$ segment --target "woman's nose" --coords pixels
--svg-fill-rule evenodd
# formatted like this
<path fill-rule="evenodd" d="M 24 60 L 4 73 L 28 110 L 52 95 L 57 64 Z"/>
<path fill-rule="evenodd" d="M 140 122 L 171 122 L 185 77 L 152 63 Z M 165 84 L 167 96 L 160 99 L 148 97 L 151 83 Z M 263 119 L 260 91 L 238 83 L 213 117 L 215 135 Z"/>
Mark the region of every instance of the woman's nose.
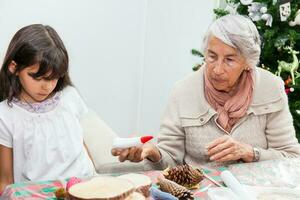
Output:
<path fill-rule="evenodd" d="M 214 66 L 213 70 L 215 74 L 222 74 L 224 72 L 223 67 L 223 61 L 221 60 L 219 61 L 217 61 Z"/>

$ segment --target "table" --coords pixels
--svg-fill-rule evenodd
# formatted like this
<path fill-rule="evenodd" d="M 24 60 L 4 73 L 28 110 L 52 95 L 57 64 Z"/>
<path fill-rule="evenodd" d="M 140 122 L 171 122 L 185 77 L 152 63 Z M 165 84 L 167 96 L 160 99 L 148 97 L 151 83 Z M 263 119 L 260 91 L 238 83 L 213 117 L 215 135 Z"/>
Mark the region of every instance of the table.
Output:
<path fill-rule="evenodd" d="M 296 188 L 300 188 L 300 159 L 283 159 L 281 160 L 273 160 L 254 163 L 249 163 L 237 164 L 226 166 L 219 166 L 214 169 L 204 167 L 205 172 L 217 181 L 221 182 L 219 175 L 222 170 L 229 169 L 241 183 L 254 186 L 264 186 Z M 51 180 L 47 181 L 17 183 L 8 186 L 3 194 L 2 199 L 24 200 L 31 199 L 48 199 L 46 200 L 56 199 L 54 193 L 57 188 L 65 187 L 67 180 Z M 153 183 L 157 182 L 156 179 L 161 173 L 161 171 L 147 171 L 142 173 L 150 177 Z M 208 198 L 206 192 L 201 192 L 197 190 L 194 192 L 195 196 L 195 200 L 204 200 Z M 205 179 L 200 183 L 200 189 L 211 183 L 209 180 Z"/>
<path fill-rule="evenodd" d="M 16 183 L 8 186 L 3 194 L 2 198 L 5 199 L 19 200 L 40 199 L 52 200 L 56 199 L 54 193 L 58 188 L 65 187 L 68 179 L 63 180 L 54 180 L 34 182 L 28 182 Z M 157 182 L 157 177 L 161 175 L 161 171 L 148 171 L 144 172 L 140 172 L 150 177 L 153 183 Z M 217 181 L 221 182 L 219 175 L 221 170 L 206 170 L 204 171 Z M 195 199 L 200 200 L 207 198 L 206 193 L 204 192 L 195 191 Z M 200 189 L 212 183 L 206 179 L 201 182 Z M 114 177 L 120 174 L 113 174 Z"/>

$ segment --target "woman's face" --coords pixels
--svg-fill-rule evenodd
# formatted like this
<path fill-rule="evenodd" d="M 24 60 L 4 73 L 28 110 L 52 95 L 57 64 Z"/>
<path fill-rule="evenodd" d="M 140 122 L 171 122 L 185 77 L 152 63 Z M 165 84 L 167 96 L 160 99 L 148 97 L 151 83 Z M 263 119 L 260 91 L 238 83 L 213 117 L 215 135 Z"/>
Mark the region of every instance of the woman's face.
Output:
<path fill-rule="evenodd" d="M 209 40 L 207 50 L 205 56 L 205 61 L 207 65 L 207 76 L 213 87 L 217 90 L 221 91 L 230 92 L 235 86 L 242 72 L 248 67 L 246 63 L 246 59 L 242 56 L 240 54 L 236 49 L 224 43 L 216 37 L 212 36 Z"/>

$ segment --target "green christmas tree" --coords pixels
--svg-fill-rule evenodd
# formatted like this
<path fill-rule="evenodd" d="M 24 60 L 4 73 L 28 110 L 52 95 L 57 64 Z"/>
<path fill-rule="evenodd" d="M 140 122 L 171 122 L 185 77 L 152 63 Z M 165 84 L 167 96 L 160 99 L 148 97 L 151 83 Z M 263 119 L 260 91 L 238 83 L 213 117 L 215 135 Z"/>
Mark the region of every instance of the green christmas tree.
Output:
<path fill-rule="evenodd" d="M 268 70 L 281 77 L 285 82 L 286 92 L 288 96 L 290 109 L 293 116 L 295 129 L 296 129 L 297 138 L 300 139 L 300 69 L 298 69 L 299 65 L 300 39 L 300 0 L 226 0 L 226 6 L 223 8 L 218 8 L 214 10 L 216 17 L 217 18 L 230 13 L 235 13 L 247 16 L 254 22 L 261 36 L 262 44 L 262 48 L 260 62 L 259 66 Z M 202 56 L 200 52 L 194 49 L 193 49 L 191 54 Z M 195 71 L 199 66 L 199 65 L 193 68 Z"/>

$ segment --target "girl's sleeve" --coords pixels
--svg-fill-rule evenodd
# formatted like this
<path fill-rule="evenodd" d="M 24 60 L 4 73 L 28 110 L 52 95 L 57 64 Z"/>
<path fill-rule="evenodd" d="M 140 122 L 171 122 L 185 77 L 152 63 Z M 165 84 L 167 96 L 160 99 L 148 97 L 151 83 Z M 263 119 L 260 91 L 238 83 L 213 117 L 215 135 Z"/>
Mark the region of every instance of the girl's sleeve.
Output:
<path fill-rule="evenodd" d="M 13 144 L 12 139 L 12 135 L 8 128 L 7 127 L 2 119 L 0 119 L 0 144 L 6 147 L 11 148 L 12 148 Z"/>
<path fill-rule="evenodd" d="M 80 94 L 76 91 L 77 97 L 77 106 L 78 110 L 77 108 L 78 118 L 80 119 L 86 114 L 88 113 L 88 108 L 86 104 Z"/>

